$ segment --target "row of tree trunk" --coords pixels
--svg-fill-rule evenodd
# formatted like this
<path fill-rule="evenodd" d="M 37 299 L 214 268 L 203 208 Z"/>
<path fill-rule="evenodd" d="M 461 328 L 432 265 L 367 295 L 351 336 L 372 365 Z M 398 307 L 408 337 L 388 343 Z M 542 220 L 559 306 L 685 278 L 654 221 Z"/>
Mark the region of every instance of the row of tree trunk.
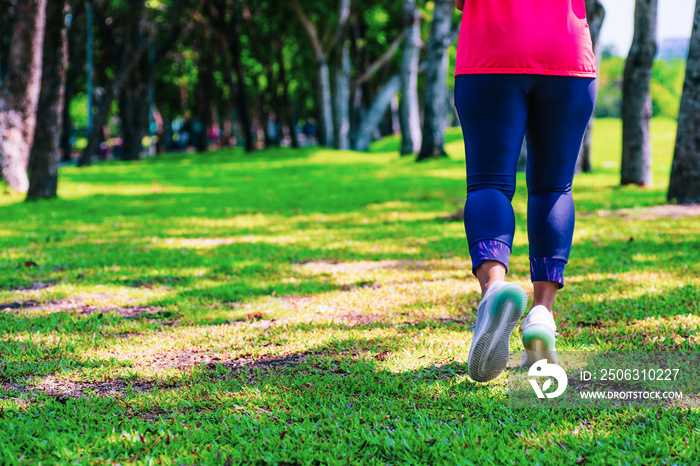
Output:
<path fill-rule="evenodd" d="M 368 64 L 358 43 L 357 25 L 350 0 L 339 0 L 337 30 L 322 41 L 315 26 L 297 0 L 291 4 L 314 50 L 322 144 L 331 147 L 367 150 L 397 94 L 401 95 L 398 111 L 402 155 L 418 154 L 418 160 L 444 156 L 444 131 L 450 107 L 446 83 L 447 49 L 458 33 L 452 25 L 453 0 L 435 0 L 425 62 L 421 62 L 420 14 L 415 0 L 403 0 L 403 30 L 381 57 Z M 69 39 L 64 25 L 67 9 L 66 1 L 17 0 L 10 51 L 3 59 L 6 70 L 0 91 L 0 159 L 3 179 L 12 189 L 27 191 L 30 198 L 55 196 L 60 147 L 66 152 L 70 124 L 67 108 L 78 67 L 67 68 L 67 56 L 78 58 L 80 47 L 66 47 L 71 40 L 82 41 L 85 29 L 71 28 Z M 145 122 L 148 84 L 152 82 L 158 64 L 180 33 L 180 0 L 172 2 L 170 30 L 146 62 L 147 37 L 144 0 L 128 0 L 130 17 L 119 41 L 102 27 L 103 40 L 117 65 L 115 76 L 103 92 L 96 108 L 95 121 L 79 163 L 88 164 L 99 140 L 113 100 L 117 98 L 122 124 L 125 158 L 138 158 Z M 650 84 L 651 68 L 656 51 L 656 28 L 658 0 L 636 0 L 634 37 L 624 71 L 622 108 L 623 132 L 621 184 L 651 185 L 651 146 L 648 133 L 651 115 Z M 697 4 L 678 122 L 678 129 L 668 199 L 679 202 L 700 202 L 700 120 L 700 40 L 699 31 L 700 11 Z M 242 60 L 238 0 L 204 0 L 204 11 L 218 35 L 227 81 L 233 93 L 247 150 L 255 149 Z M 291 107 L 287 90 L 282 50 L 284 46 L 282 38 L 273 44 L 279 64 L 276 76 L 266 64 L 266 74 L 274 89 L 275 78 L 282 81 L 284 91 L 281 100 L 276 93 L 271 104 L 276 118 L 287 122 L 295 146 Z M 595 51 L 599 53 L 598 37 L 605 13 L 599 0 L 586 0 L 588 17 Z M 590 148 L 591 120 L 578 164 L 583 172 L 591 169 Z M 383 68 L 384 82 L 370 100 L 365 85 Z M 426 69 L 422 126 L 420 119 L 417 74 Z M 402 44 L 401 71 L 390 76 L 386 66 Z M 196 89 L 203 101 L 210 101 L 213 84 L 203 79 Z M 203 106 L 197 110 L 204 122 L 211 121 L 211 108 Z M 75 20 L 86 11 L 82 2 L 77 2 L 73 15 Z M 332 83 L 328 61 L 335 48 L 334 78 Z M 213 69 L 213 60 L 203 55 L 202 69 Z"/>
<path fill-rule="evenodd" d="M 653 62 L 657 48 L 657 30 L 658 0 L 636 0 L 633 41 L 624 68 L 622 96 L 623 141 L 621 171 L 621 185 L 633 184 L 644 186 L 652 186 L 652 149 L 650 137 L 650 124 L 652 113 L 650 86 Z M 667 197 L 669 201 L 685 204 L 700 203 L 700 0 L 695 5 L 694 21 L 686 67 L 686 71 L 679 112 L 674 154 Z"/>
<path fill-rule="evenodd" d="M 347 32 L 353 20 L 351 0 L 339 0 L 339 24 L 334 35 L 330 36 L 324 44 L 319 37 L 317 28 L 303 10 L 298 0 L 293 0 L 292 4 L 314 50 L 322 146 L 367 151 L 378 128 L 396 95 L 400 92 L 399 119 L 402 137 L 401 155 L 418 155 L 417 160 L 446 156 L 444 148 L 444 132 L 447 120 L 449 100 L 446 76 L 448 55 L 446 51 L 456 38 L 459 29 L 452 27 L 454 0 L 436 0 L 428 44 L 426 64 L 420 65 L 420 52 L 424 45 L 420 36 L 420 13 L 414 0 L 403 0 L 404 30 L 383 55 L 365 69 L 355 80 L 351 79 L 352 62 Z M 366 108 L 363 105 L 362 84 L 369 80 L 379 69 L 388 64 L 402 41 L 403 47 L 400 73 L 389 76 Z M 421 128 L 418 93 L 418 73 L 427 69 L 424 96 L 423 124 Z M 331 86 L 328 57 L 332 49 L 336 46 L 340 48 L 335 70 L 334 86 Z M 352 125 L 352 114 L 360 115 L 358 124 Z"/>

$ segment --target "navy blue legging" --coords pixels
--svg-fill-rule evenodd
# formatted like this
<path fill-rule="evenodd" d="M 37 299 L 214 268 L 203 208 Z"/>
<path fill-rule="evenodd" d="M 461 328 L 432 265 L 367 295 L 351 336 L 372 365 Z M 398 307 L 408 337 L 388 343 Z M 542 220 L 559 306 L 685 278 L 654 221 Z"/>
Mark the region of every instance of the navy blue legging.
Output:
<path fill-rule="evenodd" d="M 574 206 L 571 194 L 571 187 L 580 146 L 595 103 L 595 82 L 593 78 L 516 74 L 474 74 L 456 76 L 454 97 L 464 136 L 467 172 L 467 198 L 464 211 L 465 227 L 474 271 L 485 260 L 496 260 L 508 267 L 515 227 L 515 218 L 511 203 L 516 188 L 516 168 L 522 141 L 525 134 L 528 152 L 527 167 L 528 208 L 527 221 L 532 281 L 551 281 L 563 286 L 564 269 L 569 257 L 574 227 Z"/>

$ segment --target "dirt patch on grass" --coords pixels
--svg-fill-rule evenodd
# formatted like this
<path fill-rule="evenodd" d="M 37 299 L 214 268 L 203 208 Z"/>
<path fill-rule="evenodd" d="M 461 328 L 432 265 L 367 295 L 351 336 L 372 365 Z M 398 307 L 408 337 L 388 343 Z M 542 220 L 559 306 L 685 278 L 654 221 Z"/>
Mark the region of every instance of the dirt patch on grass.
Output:
<path fill-rule="evenodd" d="M 345 302 L 337 303 L 325 301 L 320 302 L 316 297 L 292 295 L 275 298 L 273 300 L 280 308 L 290 311 L 286 316 L 272 320 L 264 319 L 269 315 L 264 312 L 252 311 L 245 314 L 245 319 L 230 322 L 231 325 L 245 325 L 251 328 L 267 329 L 273 326 L 317 322 L 333 321 L 350 325 L 365 325 L 386 320 L 386 316 L 368 313 L 362 313 L 352 309 L 352 306 Z M 341 287 L 342 290 L 348 292 L 380 289 L 382 285 L 372 282 L 366 282 L 347 287 Z M 251 304 L 241 304 L 231 303 L 230 306 L 236 309 L 243 309 L 250 308 Z"/>
<path fill-rule="evenodd" d="M 617 217 L 647 220 L 653 220 L 663 218 L 667 218 L 674 219 L 678 218 L 700 216 L 700 204 L 682 205 L 677 205 L 667 204 L 665 205 L 659 205 L 651 207 L 639 209 L 620 209 L 612 211 L 602 210 L 597 211 L 597 216 L 610 217 Z"/>
<path fill-rule="evenodd" d="M 46 289 L 55 286 L 55 283 L 51 282 L 35 282 L 31 285 L 22 287 L 10 288 L 10 291 L 33 291 Z"/>
<path fill-rule="evenodd" d="M 188 348 L 176 351 L 159 352 L 143 355 L 135 365 L 157 369 L 171 369 L 186 370 L 196 366 L 203 366 L 209 369 L 213 369 L 220 365 L 227 368 L 236 368 L 240 369 L 247 368 L 280 367 L 302 363 L 309 354 L 305 353 L 296 353 L 289 355 L 275 355 L 254 357 L 249 355 L 244 355 L 233 358 L 225 352 L 218 352 L 194 348 Z"/>
<path fill-rule="evenodd" d="M 204 350 L 192 348 L 173 351 L 166 351 L 144 354 L 136 361 L 136 365 L 143 367 L 148 367 L 158 369 L 178 369 L 183 370 L 195 366 L 212 363 L 215 364 L 223 360 L 220 355 L 210 350 Z"/>
<path fill-rule="evenodd" d="M 163 369 L 171 369 L 186 370 L 196 366 L 213 369 L 219 366 L 229 369 L 251 369 L 292 366 L 303 363 L 310 357 L 326 356 L 339 358 L 354 357 L 369 353 L 383 352 L 388 354 L 382 342 L 372 340 L 359 343 L 357 347 L 332 346 L 293 353 L 281 354 L 253 355 L 248 353 L 240 354 L 233 354 L 223 349 L 217 350 L 213 349 L 189 348 L 171 351 L 158 351 L 146 354 L 141 353 L 138 358 L 134 358 L 135 355 L 122 355 L 122 357 L 133 360 L 136 366 L 158 370 Z M 261 345 L 268 351 L 274 351 L 278 346 L 273 343 Z"/>
<path fill-rule="evenodd" d="M 303 261 L 299 262 L 303 271 L 313 274 L 327 273 L 334 274 L 355 274 L 370 271 L 394 267 L 398 265 L 401 261 L 393 260 L 382 260 L 378 261 L 339 262 L 325 261 Z"/>
<path fill-rule="evenodd" d="M 96 382 L 75 381 L 58 379 L 53 376 L 46 376 L 35 384 L 28 384 L 4 383 L 0 384 L 0 388 L 9 391 L 42 394 L 56 397 L 60 399 L 65 398 L 77 398 L 91 396 L 111 396 L 120 395 L 128 391 L 137 393 L 152 390 L 155 386 L 157 382 L 144 380 L 133 380 L 115 379 Z"/>
<path fill-rule="evenodd" d="M 37 301 L 30 300 L 13 302 L 0 303 L 0 312 L 10 313 L 15 312 L 36 313 L 73 312 L 80 314 L 87 315 L 95 313 L 103 313 L 114 312 L 123 317 L 130 318 L 134 318 L 139 317 L 145 314 L 157 314 L 163 310 L 160 308 L 149 306 L 120 306 L 106 302 L 99 302 L 112 296 L 94 295 L 96 296 L 77 297 L 50 301 L 42 303 Z M 89 302 L 85 300 L 95 301 L 97 302 Z"/>
<path fill-rule="evenodd" d="M 360 348 L 326 348 L 279 355 L 270 355 L 254 356 L 246 354 L 233 358 L 223 352 L 190 348 L 177 351 L 163 352 L 140 356 L 135 365 L 157 370 L 174 369 L 185 372 L 196 366 L 203 367 L 210 376 L 219 379 L 243 372 L 249 374 L 248 382 L 253 384 L 253 379 L 270 376 L 306 362 L 310 358 L 318 357 L 351 358 L 361 358 L 365 355 L 377 361 L 385 361 L 392 353 L 379 344 L 368 342 L 365 346 Z M 107 397 L 120 397 L 126 394 L 133 395 L 149 392 L 157 388 L 166 389 L 175 389 L 185 387 L 187 382 L 165 383 L 161 381 L 144 379 L 123 379 L 119 378 L 97 381 L 77 381 L 57 378 L 51 375 L 42 377 L 35 383 L 29 383 L 25 381 L 0 383 L 0 390 L 19 394 L 42 395 L 54 397 L 63 403 L 67 400 L 94 396 Z M 151 415 L 156 417 L 167 413 L 157 408 L 144 414 L 147 419 Z M 306 370 L 320 370 L 319 365 L 314 362 Z M 346 374 L 345 370 L 337 368 L 330 373 Z M 20 402 L 20 398 L 15 396 L 15 401 Z"/>

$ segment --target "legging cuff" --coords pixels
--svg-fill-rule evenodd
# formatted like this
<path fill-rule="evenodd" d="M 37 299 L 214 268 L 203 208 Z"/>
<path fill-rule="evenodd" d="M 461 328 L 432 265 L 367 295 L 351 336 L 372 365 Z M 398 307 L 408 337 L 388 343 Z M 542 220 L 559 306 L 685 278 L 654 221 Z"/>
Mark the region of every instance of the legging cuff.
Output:
<path fill-rule="evenodd" d="M 531 282 L 543 281 L 558 282 L 560 290 L 564 285 L 564 270 L 566 265 L 566 261 L 549 257 L 535 257 L 530 259 Z"/>
<path fill-rule="evenodd" d="M 511 249 L 508 245 L 500 241 L 494 240 L 483 240 L 474 244 L 470 249 L 470 257 L 471 255 L 473 265 L 472 270 L 473 273 L 479 265 L 488 260 L 494 260 L 502 263 L 505 267 L 507 273 Z"/>

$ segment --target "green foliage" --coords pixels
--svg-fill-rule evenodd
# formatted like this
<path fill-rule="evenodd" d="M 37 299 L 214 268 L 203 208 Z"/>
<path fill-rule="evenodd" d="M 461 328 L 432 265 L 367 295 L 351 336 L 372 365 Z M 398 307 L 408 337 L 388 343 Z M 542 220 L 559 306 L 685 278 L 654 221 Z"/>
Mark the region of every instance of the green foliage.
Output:
<path fill-rule="evenodd" d="M 602 60 L 599 67 L 599 75 L 598 90 L 595 113 L 596 117 L 602 118 L 607 117 L 619 118 L 621 116 L 620 111 L 620 105 L 622 94 L 622 77 L 624 69 L 624 59 L 614 56 Z"/>
<path fill-rule="evenodd" d="M 652 107 L 654 116 L 663 116 L 673 118 L 677 118 L 682 92 L 685 73 L 685 61 L 680 59 L 676 59 L 667 61 L 657 60 L 652 70 Z"/>
<path fill-rule="evenodd" d="M 700 456 L 700 412 L 677 409 L 554 411 L 509 408 L 505 374 L 489 384 L 475 384 L 466 377 L 466 363 L 479 294 L 468 257 L 462 222 L 444 219 L 460 208 L 465 188 L 463 150 L 459 129 L 449 129 L 446 148 L 451 158 L 419 165 L 398 156 L 394 140 L 376 142 L 370 155 L 312 148 L 264 150 L 250 156 L 237 149 L 212 153 L 169 155 L 132 163 L 104 163 L 84 169 L 62 168 L 58 201 L 27 204 L 17 195 L 0 196 L 0 333 L 0 433 L 0 462 L 10 464 L 136 463 L 141 464 L 513 464 L 608 464 L 695 464 Z M 700 250 L 696 217 L 660 218 L 649 208 L 664 203 L 676 125 L 672 119 L 652 121 L 655 186 L 619 188 L 620 122 L 612 118 L 596 121 L 593 144 L 595 173 L 578 175 L 572 187 L 578 215 L 566 286 L 556 297 L 559 350 L 699 350 Z M 517 227 L 509 277 L 529 290 L 525 177 L 519 173 L 514 201 Z M 511 347 L 521 349 L 517 333 Z"/>
<path fill-rule="evenodd" d="M 677 118 L 682 90 L 685 71 L 685 60 L 675 59 L 670 61 L 656 60 L 653 66 L 651 83 L 652 105 L 653 116 L 661 116 L 671 118 Z M 597 117 L 620 117 L 620 106 L 622 95 L 622 82 L 625 59 L 615 56 L 609 56 L 601 61 L 599 73 L 599 87 L 595 113 Z"/>
<path fill-rule="evenodd" d="M 70 113 L 73 127 L 82 128 L 87 128 L 87 118 L 88 113 L 87 108 L 87 95 L 83 93 L 74 95 L 70 103 Z"/>

